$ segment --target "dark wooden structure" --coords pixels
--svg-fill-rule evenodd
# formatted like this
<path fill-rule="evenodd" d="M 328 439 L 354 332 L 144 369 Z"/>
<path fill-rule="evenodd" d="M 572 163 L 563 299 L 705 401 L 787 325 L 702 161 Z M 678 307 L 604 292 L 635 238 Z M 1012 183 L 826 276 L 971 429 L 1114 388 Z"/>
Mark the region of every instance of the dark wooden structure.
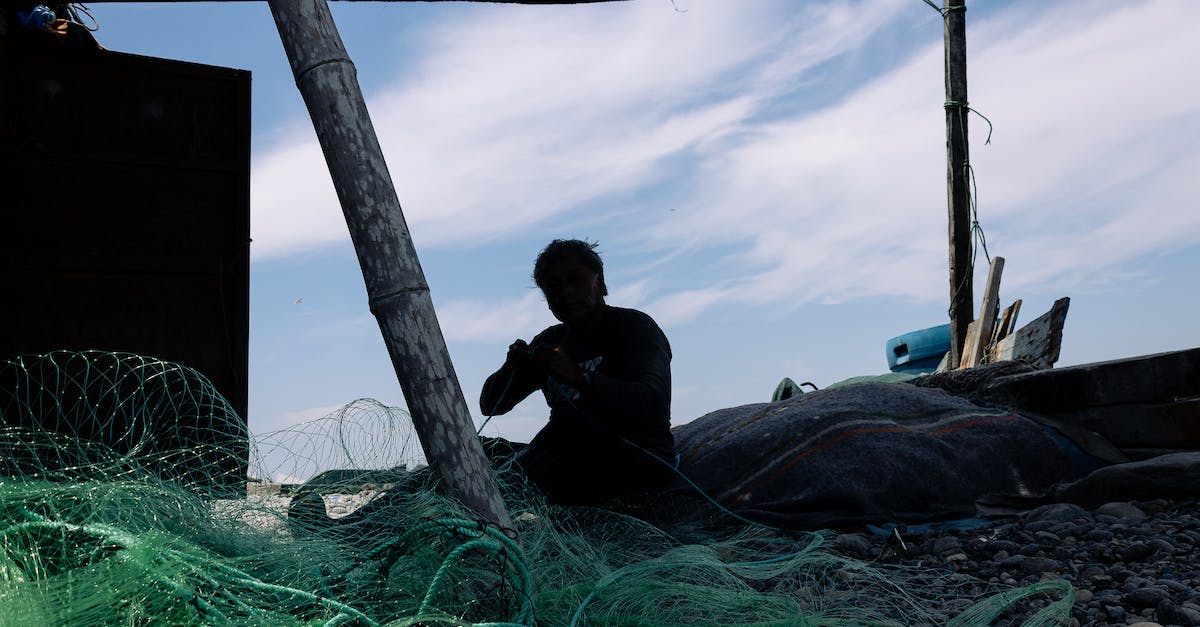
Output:
<path fill-rule="evenodd" d="M 60 45 L 32 45 L 24 39 L 0 37 L 0 210 L 4 224 L 0 236 L 0 359 L 61 349 L 127 351 L 181 363 L 205 374 L 245 421 L 247 402 L 249 251 L 250 72 Z M 244 441 L 203 443 L 245 448 Z M 230 436 L 198 433 L 200 438 Z"/>
<path fill-rule="evenodd" d="M 1079 425 L 1104 437 L 1131 459 L 1142 459 L 1168 453 L 1200 449 L 1200 348 L 1019 374 L 997 378 L 989 383 L 980 396 L 996 402 L 1046 416 L 1067 424 Z"/>
<path fill-rule="evenodd" d="M 965 0 L 945 0 L 941 12 L 944 18 L 945 94 L 948 214 L 951 347 L 950 364 L 959 364 L 968 334 L 968 325 L 973 321 L 973 283 L 974 263 L 971 252 L 971 239 L 972 235 L 969 180 L 968 116 L 965 23 Z"/>

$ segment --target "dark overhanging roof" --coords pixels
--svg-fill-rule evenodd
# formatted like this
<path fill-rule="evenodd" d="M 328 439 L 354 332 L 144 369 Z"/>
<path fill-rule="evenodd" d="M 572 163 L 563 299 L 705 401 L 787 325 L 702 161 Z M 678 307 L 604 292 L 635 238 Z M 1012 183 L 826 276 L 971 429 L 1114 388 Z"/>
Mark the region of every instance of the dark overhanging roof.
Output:
<path fill-rule="evenodd" d="M 381 2 L 395 3 L 400 2 L 465 2 L 507 4 L 545 5 L 565 5 L 610 2 L 624 2 L 629 0 L 344 0 L 348 1 Z M 110 2 L 135 3 L 162 2 L 237 2 L 258 1 L 262 0 L 90 0 L 89 4 Z"/>

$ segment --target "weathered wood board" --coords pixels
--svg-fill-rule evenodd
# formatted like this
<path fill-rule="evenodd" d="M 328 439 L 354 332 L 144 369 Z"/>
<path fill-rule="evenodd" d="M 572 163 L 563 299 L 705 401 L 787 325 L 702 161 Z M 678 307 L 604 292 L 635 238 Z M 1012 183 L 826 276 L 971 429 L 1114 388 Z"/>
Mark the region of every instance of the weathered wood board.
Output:
<path fill-rule="evenodd" d="M 1019 298 L 1008 307 L 1003 310 L 993 330 L 992 340 L 988 345 L 993 346 L 1014 332 L 1016 328 L 1016 322 L 1022 301 Z M 991 350 L 989 346 L 989 359 Z"/>
<path fill-rule="evenodd" d="M 1062 334 L 1070 299 L 1065 297 L 1056 301 L 1050 311 L 999 341 L 989 350 L 988 363 L 1021 359 L 1037 368 L 1050 368 L 1059 359 Z"/>
<path fill-rule="evenodd" d="M 959 366 L 961 368 L 971 368 L 983 362 L 986 348 L 992 336 L 999 300 L 999 287 L 1005 261 L 1003 257 L 995 257 L 991 263 L 978 318 L 969 327 Z"/>

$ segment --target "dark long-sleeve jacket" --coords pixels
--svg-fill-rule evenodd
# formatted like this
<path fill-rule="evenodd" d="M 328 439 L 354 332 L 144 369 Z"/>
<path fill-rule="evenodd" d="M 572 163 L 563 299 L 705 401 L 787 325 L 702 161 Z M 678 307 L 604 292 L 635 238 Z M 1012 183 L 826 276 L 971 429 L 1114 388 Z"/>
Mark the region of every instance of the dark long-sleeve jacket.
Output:
<path fill-rule="evenodd" d="M 480 398 L 481 410 L 488 415 L 504 414 L 537 389 L 541 389 L 550 408 L 549 424 L 533 439 L 533 445 L 554 445 L 586 438 L 597 446 L 619 450 L 629 448 L 615 445 L 624 438 L 664 459 L 673 459 L 673 440 L 670 430 L 671 381 L 670 374 L 671 351 L 667 338 L 651 317 L 640 311 L 606 305 L 595 331 L 584 338 L 572 333 L 567 325 L 559 324 L 548 328 L 536 336 L 531 344 L 543 342 L 560 346 L 581 368 L 590 373 L 588 384 L 579 389 L 551 379 L 543 369 L 530 362 L 522 364 L 507 363 L 486 380 Z M 611 432 L 614 442 L 594 441 L 604 439 Z"/>

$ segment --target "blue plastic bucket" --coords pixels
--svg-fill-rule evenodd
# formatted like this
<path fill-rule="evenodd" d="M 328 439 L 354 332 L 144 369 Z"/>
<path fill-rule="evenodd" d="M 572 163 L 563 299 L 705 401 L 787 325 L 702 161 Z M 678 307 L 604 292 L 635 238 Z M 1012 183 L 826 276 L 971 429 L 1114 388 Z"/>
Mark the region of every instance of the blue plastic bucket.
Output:
<path fill-rule="evenodd" d="M 945 324 L 907 333 L 890 339 L 886 343 L 886 353 L 890 372 L 925 373 L 933 372 L 950 349 L 951 337 L 949 324 Z"/>

